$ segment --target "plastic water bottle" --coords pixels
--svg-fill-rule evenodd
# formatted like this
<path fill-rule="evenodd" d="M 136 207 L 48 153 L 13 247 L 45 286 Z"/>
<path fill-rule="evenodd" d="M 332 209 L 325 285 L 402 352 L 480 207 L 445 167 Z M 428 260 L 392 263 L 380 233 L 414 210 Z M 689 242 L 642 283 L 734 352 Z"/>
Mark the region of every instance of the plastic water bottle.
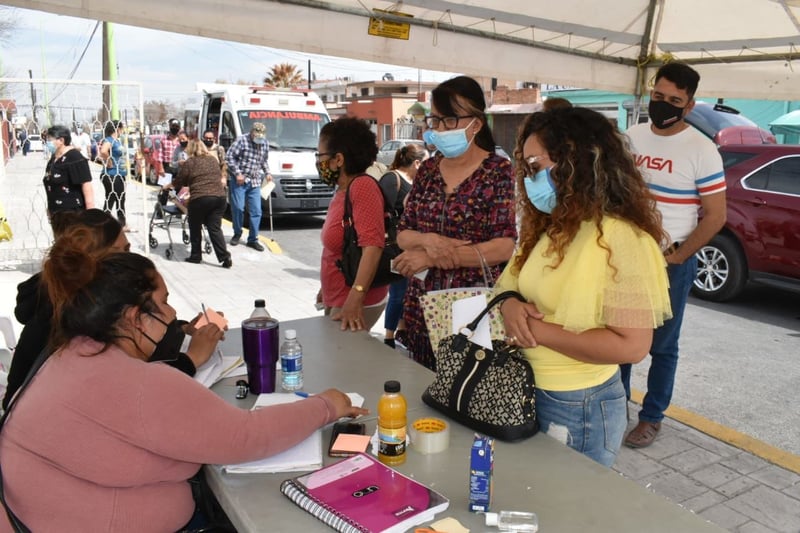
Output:
<path fill-rule="evenodd" d="M 280 348 L 280 352 L 281 372 L 282 376 L 281 383 L 283 389 L 287 391 L 295 391 L 303 388 L 303 379 L 302 370 L 303 366 L 302 355 L 302 347 L 296 339 L 296 331 L 291 329 L 285 332 L 285 339 Z"/>
<path fill-rule="evenodd" d="M 267 310 L 265 306 L 265 299 L 256 299 L 254 303 L 254 309 L 251 314 L 249 318 L 271 318 L 271 317 Z"/>
<path fill-rule="evenodd" d="M 403 464 L 406 459 L 406 441 L 407 405 L 405 398 L 400 392 L 401 388 L 400 383 L 396 381 L 386 381 L 384 385 L 384 393 L 378 401 L 378 425 L 379 448 L 378 457 L 381 462 L 390 466 Z"/>
<path fill-rule="evenodd" d="M 515 532 L 536 533 L 538 530 L 538 518 L 536 514 L 531 512 L 517 511 L 508 511 L 502 510 L 497 513 L 491 512 L 485 514 L 485 522 L 487 526 L 497 526 L 499 531 L 508 532 Z"/>

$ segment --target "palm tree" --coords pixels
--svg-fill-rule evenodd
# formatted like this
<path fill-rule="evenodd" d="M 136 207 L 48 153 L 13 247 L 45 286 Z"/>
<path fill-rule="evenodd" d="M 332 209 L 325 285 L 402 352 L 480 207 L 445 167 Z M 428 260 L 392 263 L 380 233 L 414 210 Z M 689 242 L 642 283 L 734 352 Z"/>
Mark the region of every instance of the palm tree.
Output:
<path fill-rule="evenodd" d="M 301 84 L 304 80 L 303 75 L 297 70 L 298 66 L 288 63 L 280 63 L 272 66 L 264 79 L 264 83 L 278 87 L 285 87 L 290 88 Z"/>

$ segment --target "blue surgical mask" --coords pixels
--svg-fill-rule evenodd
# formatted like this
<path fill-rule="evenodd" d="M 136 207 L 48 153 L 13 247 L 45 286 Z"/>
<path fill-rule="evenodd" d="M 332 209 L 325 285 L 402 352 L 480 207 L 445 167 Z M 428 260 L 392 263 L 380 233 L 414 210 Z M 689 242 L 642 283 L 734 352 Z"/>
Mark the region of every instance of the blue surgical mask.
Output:
<path fill-rule="evenodd" d="M 467 141 L 466 131 L 476 119 L 473 119 L 465 128 L 449 130 L 441 132 L 429 129 L 423 133 L 423 139 L 426 143 L 435 145 L 445 158 L 453 158 L 464 154 L 474 139 Z"/>
<path fill-rule="evenodd" d="M 53 141 L 46 141 L 46 145 L 48 152 L 53 153 L 54 153 L 56 149 Z"/>
<path fill-rule="evenodd" d="M 540 211 L 547 214 L 551 214 L 556 204 L 556 193 L 554 185 L 551 178 L 551 169 L 548 167 L 539 171 L 532 177 L 524 177 L 524 184 L 528 198 L 535 208 Z"/>

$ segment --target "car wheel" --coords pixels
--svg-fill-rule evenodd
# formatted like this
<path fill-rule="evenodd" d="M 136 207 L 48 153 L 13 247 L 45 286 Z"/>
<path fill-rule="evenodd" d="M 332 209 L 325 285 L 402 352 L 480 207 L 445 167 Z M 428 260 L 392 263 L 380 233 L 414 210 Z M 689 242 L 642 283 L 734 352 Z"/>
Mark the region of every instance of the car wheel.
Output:
<path fill-rule="evenodd" d="M 725 235 L 717 235 L 705 246 L 700 249 L 696 254 L 698 262 L 697 275 L 692 288 L 692 293 L 701 299 L 718 302 L 726 301 L 735 297 L 741 292 L 747 282 L 747 266 L 744 254 L 737 242 L 732 237 Z"/>
<path fill-rule="evenodd" d="M 151 167 L 147 175 L 147 183 L 151 185 L 156 185 L 157 183 L 157 176 L 154 168 L 152 167 Z"/>

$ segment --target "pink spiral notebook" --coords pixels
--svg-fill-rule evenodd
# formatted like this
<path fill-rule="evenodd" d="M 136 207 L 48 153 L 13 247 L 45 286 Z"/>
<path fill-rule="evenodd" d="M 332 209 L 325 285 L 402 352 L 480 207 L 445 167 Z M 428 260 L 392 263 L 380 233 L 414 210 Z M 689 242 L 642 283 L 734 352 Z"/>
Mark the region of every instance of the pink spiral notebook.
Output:
<path fill-rule="evenodd" d="M 449 501 L 441 494 L 381 463 L 374 457 L 364 454 L 358 454 L 308 474 L 284 481 L 281 485 L 281 491 L 297 505 L 338 531 L 345 533 L 402 533 L 411 527 L 432 520 L 437 513 L 448 508 Z"/>

